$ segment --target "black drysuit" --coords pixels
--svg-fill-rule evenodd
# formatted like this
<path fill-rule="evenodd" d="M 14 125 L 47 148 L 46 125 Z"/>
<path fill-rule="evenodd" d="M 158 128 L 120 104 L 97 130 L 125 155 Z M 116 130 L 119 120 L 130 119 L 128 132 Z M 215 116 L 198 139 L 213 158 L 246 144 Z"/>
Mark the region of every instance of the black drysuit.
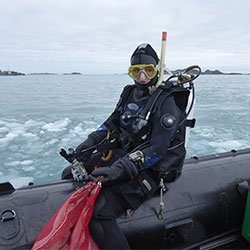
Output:
<path fill-rule="evenodd" d="M 128 209 L 135 209 L 139 207 L 143 201 L 153 196 L 159 185 L 159 173 L 168 171 L 170 175 L 170 181 L 174 180 L 181 171 L 186 152 L 184 144 L 185 136 L 185 110 L 177 103 L 175 94 L 171 92 L 171 89 L 164 91 L 157 100 L 152 110 L 149 120 L 149 125 L 147 131 L 141 137 L 140 130 L 140 116 L 143 112 L 151 96 L 149 95 L 148 90 L 141 90 L 136 87 L 124 87 L 121 98 L 115 110 L 111 115 L 94 133 L 99 137 L 99 141 L 107 136 L 108 131 L 119 131 L 121 143 L 113 150 L 113 155 L 110 161 L 106 163 L 102 163 L 98 154 L 93 155 L 87 166 L 88 172 L 91 172 L 94 165 L 103 166 L 109 166 L 113 164 L 114 168 L 109 172 L 115 172 L 115 165 L 118 159 L 122 159 L 121 166 L 123 161 L 128 162 L 128 154 L 135 149 L 139 149 L 143 154 L 144 158 L 139 168 L 133 163 L 138 170 L 131 178 L 121 178 L 116 181 L 112 179 L 111 183 L 107 182 L 103 187 L 96 201 L 92 218 L 89 226 L 91 234 L 98 245 L 103 249 L 125 249 L 129 248 L 128 242 L 116 223 L 116 218 Z M 138 136 L 132 139 L 137 133 Z M 94 170 L 92 175 L 96 175 Z"/>

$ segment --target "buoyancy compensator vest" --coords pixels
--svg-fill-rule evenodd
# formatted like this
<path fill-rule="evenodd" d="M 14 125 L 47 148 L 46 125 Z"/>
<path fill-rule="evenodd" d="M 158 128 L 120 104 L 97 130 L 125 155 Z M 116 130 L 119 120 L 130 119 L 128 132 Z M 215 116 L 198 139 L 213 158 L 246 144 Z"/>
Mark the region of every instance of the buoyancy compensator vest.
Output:
<path fill-rule="evenodd" d="M 182 117 L 177 130 L 170 144 L 167 152 L 161 160 L 151 167 L 155 172 L 165 179 L 166 182 L 170 182 L 176 179 L 181 172 L 186 153 L 185 146 L 185 142 L 186 126 L 193 127 L 196 119 L 191 120 L 187 120 L 186 110 L 190 91 L 191 90 L 180 85 L 176 86 L 170 81 L 166 82 L 163 82 L 161 86 L 157 89 L 149 99 L 142 112 L 138 115 L 131 115 L 126 118 L 129 119 L 136 119 L 139 130 L 135 133 L 130 133 L 119 127 L 118 125 L 120 117 L 124 104 L 126 103 L 129 96 L 135 88 L 135 85 L 129 85 L 125 87 L 122 93 L 111 121 L 106 121 L 108 126 L 113 133 L 113 137 L 117 138 L 120 142 L 120 146 L 128 152 L 130 152 L 147 147 L 150 137 L 151 126 L 154 124 L 154 120 L 160 119 L 160 108 L 166 98 L 170 95 L 174 97 L 176 104 L 182 112 Z"/>

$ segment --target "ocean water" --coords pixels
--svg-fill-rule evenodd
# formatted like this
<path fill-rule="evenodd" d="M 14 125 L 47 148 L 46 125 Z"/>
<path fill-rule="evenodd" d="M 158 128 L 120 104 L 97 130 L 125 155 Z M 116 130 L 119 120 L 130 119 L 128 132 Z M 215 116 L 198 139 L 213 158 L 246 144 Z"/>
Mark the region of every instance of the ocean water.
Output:
<path fill-rule="evenodd" d="M 15 77 L 0 77 L 0 182 L 10 181 L 16 188 L 31 182 L 39 183 L 59 180 L 63 169 L 69 165 L 58 153 L 61 148 L 75 147 L 83 141 L 89 133 L 98 128 L 101 123 L 106 119 L 113 110 L 119 98 L 121 91 L 125 85 L 133 83 L 127 75 L 28 75 Z M 233 149 L 237 150 L 250 147 L 250 75 L 228 75 L 208 76 L 202 75 L 195 81 L 196 99 L 194 114 L 196 121 L 196 126 L 190 131 L 187 146 L 187 158 L 194 156 L 201 156 L 229 151 Z"/>

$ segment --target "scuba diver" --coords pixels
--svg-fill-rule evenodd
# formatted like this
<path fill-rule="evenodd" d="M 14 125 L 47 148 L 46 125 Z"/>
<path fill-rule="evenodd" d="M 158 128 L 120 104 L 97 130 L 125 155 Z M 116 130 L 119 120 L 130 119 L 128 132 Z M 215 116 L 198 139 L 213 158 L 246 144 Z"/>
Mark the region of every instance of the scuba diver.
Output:
<path fill-rule="evenodd" d="M 170 81 L 162 82 L 161 86 L 156 86 L 159 76 L 158 64 L 159 60 L 157 54 L 150 44 L 141 44 L 136 48 L 131 57 L 128 75 L 134 80 L 134 84 L 126 86 L 121 94 L 120 99 L 114 111 L 98 129 L 90 134 L 86 140 L 77 147 L 75 152 L 71 151 L 67 156 L 82 162 L 90 178 L 94 179 L 99 176 L 103 176 L 103 186 L 96 200 L 93 215 L 89 225 L 90 232 L 94 240 L 101 249 L 129 249 L 129 245 L 124 235 L 116 222 L 117 217 L 129 209 L 135 210 L 147 199 L 153 196 L 159 188 L 159 181 L 162 177 L 166 183 L 173 181 L 180 176 L 186 154 L 185 143 L 186 120 L 187 116 L 186 111 L 187 102 L 190 91 L 186 88 L 173 86 Z M 72 178 L 70 166 L 62 172 L 62 179 Z"/>

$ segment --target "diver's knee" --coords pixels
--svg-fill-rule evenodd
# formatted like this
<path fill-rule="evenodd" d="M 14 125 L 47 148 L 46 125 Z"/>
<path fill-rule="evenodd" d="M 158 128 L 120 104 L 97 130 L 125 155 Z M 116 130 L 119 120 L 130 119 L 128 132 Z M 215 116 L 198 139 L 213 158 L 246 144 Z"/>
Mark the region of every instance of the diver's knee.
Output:
<path fill-rule="evenodd" d="M 89 230 L 92 237 L 96 244 L 100 247 L 103 245 L 104 241 L 104 237 L 105 231 L 103 225 L 97 220 L 93 218 L 90 221 L 89 226 Z"/>
<path fill-rule="evenodd" d="M 71 171 L 72 165 L 71 165 L 67 167 L 63 170 L 63 171 L 61 175 L 61 179 L 63 180 L 68 179 L 73 179 L 73 177 Z"/>

